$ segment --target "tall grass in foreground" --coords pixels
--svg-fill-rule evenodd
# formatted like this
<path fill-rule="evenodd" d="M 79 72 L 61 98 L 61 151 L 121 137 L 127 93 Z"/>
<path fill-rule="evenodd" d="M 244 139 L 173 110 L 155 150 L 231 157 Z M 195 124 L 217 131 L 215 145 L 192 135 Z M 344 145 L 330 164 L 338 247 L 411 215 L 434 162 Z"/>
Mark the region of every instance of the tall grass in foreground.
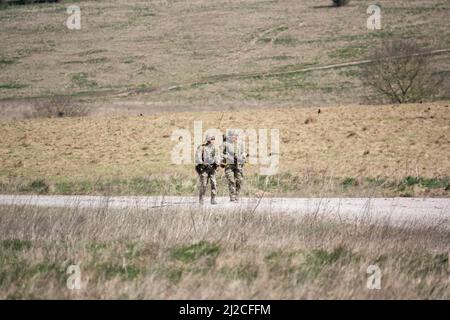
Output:
<path fill-rule="evenodd" d="M 181 208 L 158 208 L 150 210 L 129 209 L 125 210 L 69 208 L 65 209 L 19 206 L 0 206 L 0 298 L 16 299 L 31 298 L 126 298 L 236 299 L 363 298 L 409 299 L 422 298 L 450 298 L 449 251 L 450 231 L 439 227 L 438 222 L 433 226 L 420 228 L 413 226 L 392 227 L 385 223 L 369 224 L 347 224 L 328 221 L 315 216 L 298 217 L 272 213 L 253 214 L 250 209 L 227 213 L 204 210 L 188 210 Z M 68 265 L 80 265 L 82 285 L 80 290 L 69 290 L 66 286 Z M 380 290 L 367 290 L 367 268 L 371 265 L 378 265 L 382 273 Z"/>

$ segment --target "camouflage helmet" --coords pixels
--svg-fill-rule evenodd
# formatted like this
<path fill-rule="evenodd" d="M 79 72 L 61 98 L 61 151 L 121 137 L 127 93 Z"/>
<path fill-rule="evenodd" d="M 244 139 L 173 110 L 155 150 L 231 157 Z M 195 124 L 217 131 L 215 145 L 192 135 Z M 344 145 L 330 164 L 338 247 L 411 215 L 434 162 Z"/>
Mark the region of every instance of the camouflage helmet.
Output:
<path fill-rule="evenodd" d="M 237 132 L 234 130 L 228 130 L 227 133 L 227 138 L 231 138 L 235 136 L 238 136 Z"/>
<path fill-rule="evenodd" d="M 210 142 L 211 140 L 215 140 L 215 136 L 211 134 L 206 134 L 205 141 L 206 142 Z"/>

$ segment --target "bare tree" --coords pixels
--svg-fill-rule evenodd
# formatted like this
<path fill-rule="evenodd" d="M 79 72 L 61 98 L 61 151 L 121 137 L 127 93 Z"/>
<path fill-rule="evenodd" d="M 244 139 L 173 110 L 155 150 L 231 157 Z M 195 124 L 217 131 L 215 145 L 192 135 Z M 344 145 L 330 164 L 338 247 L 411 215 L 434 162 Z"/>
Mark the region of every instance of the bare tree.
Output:
<path fill-rule="evenodd" d="M 413 41 L 403 41 L 392 41 L 383 43 L 380 47 L 373 50 L 369 57 L 373 62 L 362 66 L 362 72 L 361 72 L 363 83 L 373 90 L 377 95 L 386 98 L 391 102 L 396 103 L 412 103 L 434 98 L 438 93 L 443 80 L 434 69 L 431 63 L 430 56 L 425 54 L 422 48 Z"/>
<path fill-rule="evenodd" d="M 66 117 L 81 117 L 89 115 L 89 107 L 77 103 L 69 96 L 54 96 L 46 100 L 38 102 L 33 108 L 31 112 L 25 114 L 25 118 L 43 118 Z"/>

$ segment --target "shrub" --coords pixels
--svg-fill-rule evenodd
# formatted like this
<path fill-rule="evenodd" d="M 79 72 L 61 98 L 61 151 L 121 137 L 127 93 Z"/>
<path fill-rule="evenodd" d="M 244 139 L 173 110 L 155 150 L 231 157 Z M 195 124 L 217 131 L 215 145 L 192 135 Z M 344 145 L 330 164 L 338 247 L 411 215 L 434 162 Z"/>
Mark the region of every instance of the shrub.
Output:
<path fill-rule="evenodd" d="M 362 66 L 362 79 L 363 83 L 374 91 L 379 96 L 393 103 L 409 103 L 420 102 L 426 99 L 431 99 L 439 93 L 439 89 L 444 79 L 434 70 L 430 60 L 430 56 L 425 54 L 423 50 L 418 44 L 411 40 L 402 40 L 400 41 L 392 41 L 383 43 L 380 47 L 373 50 L 368 58 L 374 62 Z"/>
<path fill-rule="evenodd" d="M 213 243 L 209 243 L 205 241 L 199 241 L 201 242 L 190 245 L 178 247 L 172 250 L 171 255 L 173 259 L 185 262 L 192 262 L 202 257 L 208 256 L 215 257 L 217 256 L 220 250 L 219 246 Z"/>
<path fill-rule="evenodd" d="M 35 191 L 40 194 L 43 194 L 48 193 L 49 189 L 49 187 L 44 180 L 36 180 L 30 183 L 30 189 Z"/>
<path fill-rule="evenodd" d="M 342 186 L 345 187 L 357 186 L 358 185 L 358 181 L 354 178 L 350 177 L 348 177 L 344 179 L 342 183 Z"/>
<path fill-rule="evenodd" d="M 44 118 L 67 117 L 83 117 L 89 115 L 89 109 L 87 106 L 81 105 L 73 101 L 72 97 L 64 96 L 54 96 L 44 101 L 38 102 L 33 108 L 31 112 L 25 114 L 25 118 Z"/>

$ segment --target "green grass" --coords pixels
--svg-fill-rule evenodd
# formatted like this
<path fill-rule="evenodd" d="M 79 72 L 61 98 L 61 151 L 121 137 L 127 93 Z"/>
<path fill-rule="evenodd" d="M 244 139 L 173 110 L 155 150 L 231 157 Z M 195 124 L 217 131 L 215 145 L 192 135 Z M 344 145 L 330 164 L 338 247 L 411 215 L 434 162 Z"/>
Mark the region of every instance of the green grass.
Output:
<path fill-rule="evenodd" d="M 27 87 L 28 85 L 21 84 L 17 83 L 5 83 L 1 84 L 0 82 L 0 89 L 9 89 L 7 90 L 14 89 L 21 89 Z"/>
<path fill-rule="evenodd" d="M 258 266 L 250 264 L 242 264 L 235 267 L 224 267 L 218 271 L 221 275 L 222 275 L 228 280 L 243 280 L 249 282 L 249 283 L 257 279 L 258 275 L 258 270 L 259 272 Z"/>
<path fill-rule="evenodd" d="M 261 58 L 258 60 L 262 60 L 271 59 L 277 61 L 283 61 L 288 60 L 293 58 L 292 56 L 282 55 L 276 55 L 278 56 L 274 56 L 265 58 Z"/>
<path fill-rule="evenodd" d="M 87 73 L 83 72 L 79 73 L 77 73 L 72 75 L 71 78 L 72 83 L 76 86 L 82 88 L 94 88 L 98 86 L 97 82 L 93 80 L 89 79 L 89 77 Z"/>
<path fill-rule="evenodd" d="M 304 71 L 298 71 L 290 70 L 286 66 L 286 70 L 277 72 L 287 72 L 283 74 L 258 75 L 250 77 L 253 80 L 258 80 L 258 82 L 252 81 L 249 85 L 253 86 L 244 93 L 244 94 L 247 99 L 258 100 L 265 100 L 275 96 L 278 100 L 287 99 L 293 94 L 300 91 L 302 92 L 319 91 L 328 93 L 340 87 L 332 83 L 326 83 L 320 84 L 314 81 L 312 81 Z"/>
<path fill-rule="evenodd" d="M 384 177 L 373 178 L 367 177 L 310 177 L 306 180 L 300 176 L 288 173 L 281 173 L 273 176 L 253 175 L 246 176 L 244 182 L 243 196 L 253 196 L 256 190 L 263 191 L 275 196 L 315 196 L 319 195 L 324 196 L 380 196 L 384 197 L 401 196 L 411 197 L 423 195 L 430 191 L 439 191 L 441 195 L 450 195 L 450 177 L 433 178 L 423 177 L 413 177 L 409 176 L 399 180 L 395 180 Z M 20 179 L 0 182 L 0 193 L 9 194 L 37 194 L 60 195 L 149 195 L 196 195 L 198 191 L 197 187 L 198 181 L 194 172 L 192 176 L 175 175 L 167 177 L 159 177 L 101 178 L 89 180 L 81 179 L 58 178 L 57 180 L 45 179 L 24 180 Z M 218 196 L 228 196 L 228 191 L 226 180 L 218 178 Z"/>
<path fill-rule="evenodd" d="M 448 256 L 446 245 L 450 240 L 450 234 L 441 228 L 427 228 L 395 227 L 382 224 L 356 225 L 298 216 L 246 215 L 246 211 L 235 213 L 188 212 L 173 208 L 150 211 L 76 208 L 47 208 L 19 206 L 0 206 L 2 222 L 0 226 L 0 297 L 11 299 L 64 299 L 74 297 L 92 299 L 120 299 L 197 298 L 224 299 L 231 297 L 242 299 L 349 298 L 417 298 L 448 298 Z M 382 269 L 382 290 L 371 292 L 366 289 L 366 268 L 374 263 Z M 75 292 L 67 289 L 67 267 L 74 264 L 81 268 L 82 290 Z M 199 227 L 193 230 L 192 221 Z"/>
<path fill-rule="evenodd" d="M 274 45 L 292 46 L 296 46 L 298 44 L 298 40 L 294 37 L 290 36 L 282 36 L 278 37 L 273 41 Z"/>
<path fill-rule="evenodd" d="M 209 257 L 213 258 L 217 256 L 220 252 L 220 248 L 217 244 L 209 243 L 205 241 L 201 241 L 201 242 L 186 246 L 176 247 L 172 249 L 171 256 L 173 259 L 188 263 L 195 261 L 203 257 Z"/>
<path fill-rule="evenodd" d="M 104 63 L 109 62 L 109 59 L 104 57 L 100 58 L 93 58 L 86 60 L 74 60 L 62 62 L 65 64 L 82 64 L 86 63 L 91 64 Z"/>
<path fill-rule="evenodd" d="M 284 72 L 294 71 L 298 70 L 312 67 L 317 66 L 319 65 L 319 61 L 316 57 L 316 59 L 310 62 L 301 63 L 285 65 L 280 67 L 277 67 L 271 70 L 271 73 L 275 73 Z"/>
<path fill-rule="evenodd" d="M 183 269 L 178 267 L 165 266 L 161 271 L 160 269 L 160 274 L 170 282 L 170 283 L 175 285 L 178 284 L 182 277 L 183 273 Z"/>
<path fill-rule="evenodd" d="M 328 56 L 333 59 L 346 60 L 361 58 L 362 57 L 366 54 L 367 50 L 367 45 L 361 45 L 357 44 L 359 45 L 349 45 L 349 46 L 337 49 L 329 53 Z"/>
<path fill-rule="evenodd" d="M 126 58 L 121 61 L 121 62 L 125 64 L 131 64 L 135 61 L 132 59 Z"/>
<path fill-rule="evenodd" d="M 380 30 L 376 30 L 371 33 L 371 37 L 373 38 L 384 39 L 392 39 L 395 35 L 396 34 L 392 31 L 382 29 Z"/>
<path fill-rule="evenodd" d="M 258 43 L 266 44 L 271 42 L 272 40 L 272 39 L 267 37 L 263 37 L 258 39 Z"/>
<path fill-rule="evenodd" d="M 428 276 L 433 273 L 446 273 L 449 267 L 449 253 L 420 253 L 416 252 L 411 254 L 404 254 L 396 257 L 399 262 L 401 270 L 406 273 L 415 278 L 422 278 Z"/>
<path fill-rule="evenodd" d="M 50 189 L 48 184 L 42 179 L 39 179 L 32 181 L 28 184 L 19 187 L 19 191 L 22 192 L 26 193 L 43 194 L 48 194 Z"/>
<path fill-rule="evenodd" d="M 103 49 L 89 49 L 91 50 L 84 51 L 79 53 L 78 55 L 81 57 L 83 57 L 96 54 L 101 53 L 107 52 L 107 50 Z"/>
<path fill-rule="evenodd" d="M 30 190 L 39 194 L 43 194 L 48 193 L 49 187 L 43 180 L 34 180 L 29 186 L 29 190 Z"/>
<path fill-rule="evenodd" d="M 414 15 L 431 14 L 439 10 L 449 10 L 449 8 L 448 4 L 443 3 L 439 3 L 431 6 L 425 6 L 409 7 L 411 8 L 405 7 L 393 7 L 385 8 L 388 10 L 393 12 L 397 11 L 410 15 Z"/>
<path fill-rule="evenodd" d="M 0 247 L 5 250 L 19 251 L 26 250 L 30 249 L 32 247 L 32 243 L 30 241 L 17 239 L 6 239 L 1 241 L 0 242 Z"/>
<path fill-rule="evenodd" d="M 315 249 L 310 251 L 305 254 L 305 264 L 313 269 L 319 269 L 337 262 L 347 263 L 353 260 L 357 260 L 357 256 L 353 254 L 353 253 L 342 246 L 340 246 L 331 250 L 321 249 Z"/>
<path fill-rule="evenodd" d="M 95 266 L 97 274 L 100 278 L 104 278 L 108 280 L 116 277 L 120 277 L 124 280 L 131 280 L 135 279 L 145 273 L 145 269 L 138 267 L 134 265 L 126 265 L 126 266 L 108 263 L 103 263 Z"/>
<path fill-rule="evenodd" d="M 164 190 L 170 194 L 180 195 L 195 192 L 196 188 L 196 181 L 193 179 L 185 181 L 175 177 L 170 177 L 169 181 L 157 178 L 153 179 L 139 177 L 135 177 L 130 179 L 109 179 L 94 181 L 85 180 L 73 181 L 62 181 L 56 182 L 54 186 L 55 190 L 53 193 L 66 195 L 75 194 L 100 194 L 111 193 L 115 194 L 124 192 L 126 193 L 140 195 L 150 195 L 158 194 Z"/>
<path fill-rule="evenodd" d="M 17 60 L 13 59 L 0 58 L 0 65 L 10 65 L 15 63 L 16 61 Z"/>
<path fill-rule="evenodd" d="M 325 249 L 323 248 L 307 250 L 289 251 L 285 252 L 281 251 L 274 251 L 265 256 L 265 262 L 272 275 L 283 279 L 291 281 L 297 284 L 306 283 L 312 279 L 328 275 L 328 268 L 331 266 L 342 266 L 352 264 L 360 263 L 361 256 L 353 252 L 344 246 L 338 246 L 332 249 Z"/>
<path fill-rule="evenodd" d="M 94 253 L 102 251 L 108 248 L 109 247 L 108 243 L 104 242 L 90 242 L 92 243 L 88 243 L 86 247 L 89 251 Z"/>
<path fill-rule="evenodd" d="M 345 178 L 342 182 L 342 186 L 346 188 L 353 186 L 357 186 L 358 185 L 358 181 L 354 178 L 350 177 Z"/>
<path fill-rule="evenodd" d="M 450 180 L 448 177 L 438 178 L 430 178 L 418 177 L 408 176 L 402 180 L 399 185 L 399 189 L 400 188 L 407 186 L 412 186 L 417 185 L 430 189 L 437 189 L 442 188 L 446 190 L 450 190 Z"/>
<path fill-rule="evenodd" d="M 349 67 L 351 68 L 343 69 L 339 70 L 338 73 L 343 76 L 350 78 L 358 78 L 361 76 L 361 72 L 359 68 L 355 67 Z"/>
<path fill-rule="evenodd" d="M 264 257 L 264 262 L 271 274 L 275 274 L 279 276 L 285 277 L 295 272 L 296 268 L 298 267 L 298 263 L 294 262 L 295 258 L 303 257 L 304 251 L 287 251 L 277 250 L 269 253 Z"/>

